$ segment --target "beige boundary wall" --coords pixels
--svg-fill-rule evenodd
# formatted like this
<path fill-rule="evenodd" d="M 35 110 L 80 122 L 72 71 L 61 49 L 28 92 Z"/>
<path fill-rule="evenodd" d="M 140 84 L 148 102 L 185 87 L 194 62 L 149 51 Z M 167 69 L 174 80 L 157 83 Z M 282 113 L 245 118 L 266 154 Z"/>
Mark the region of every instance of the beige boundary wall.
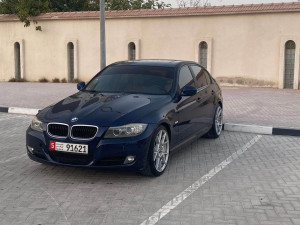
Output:
<path fill-rule="evenodd" d="M 128 43 L 134 42 L 136 46 L 136 59 L 174 59 L 199 61 L 199 43 L 205 40 L 208 44 L 208 60 L 207 67 L 214 77 L 239 77 L 256 79 L 274 83 L 276 87 L 283 88 L 284 74 L 284 54 L 286 41 L 293 40 L 296 44 L 295 71 L 294 88 L 298 90 L 299 78 L 300 28 L 300 12 L 275 12 L 270 13 L 235 14 L 221 15 L 173 16 L 122 18 L 110 18 L 106 19 L 107 63 L 128 59 Z M 34 26 L 25 29 L 20 21 L 0 21 L 0 81 L 6 81 L 15 76 L 14 43 L 19 41 L 21 50 L 21 76 L 29 81 L 36 81 L 44 76 L 50 80 L 54 78 L 67 78 L 68 65 L 67 54 L 67 44 L 71 41 L 74 45 L 74 77 L 86 81 L 96 74 L 99 70 L 100 65 L 99 46 L 99 20 L 94 18 L 46 19 L 38 21 L 44 31 L 35 31 Z"/>

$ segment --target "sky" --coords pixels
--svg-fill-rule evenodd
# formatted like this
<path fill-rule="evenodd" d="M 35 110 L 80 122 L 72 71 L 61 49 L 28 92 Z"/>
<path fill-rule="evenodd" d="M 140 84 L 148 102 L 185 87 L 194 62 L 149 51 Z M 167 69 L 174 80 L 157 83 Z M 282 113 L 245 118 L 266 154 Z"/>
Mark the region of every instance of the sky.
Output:
<path fill-rule="evenodd" d="M 290 2 L 298 2 L 298 0 L 210 0 L 208 1 L 212 4 L 210 5 L 229 5 L 250 4 L 254 4 L 269 3 L 273 3 Z M 177 7 L 177 0 L 163 0 L 164 2 L 172 4 L 172 8 Z M 185 0 L 187 1 L 189 0 Z"/>

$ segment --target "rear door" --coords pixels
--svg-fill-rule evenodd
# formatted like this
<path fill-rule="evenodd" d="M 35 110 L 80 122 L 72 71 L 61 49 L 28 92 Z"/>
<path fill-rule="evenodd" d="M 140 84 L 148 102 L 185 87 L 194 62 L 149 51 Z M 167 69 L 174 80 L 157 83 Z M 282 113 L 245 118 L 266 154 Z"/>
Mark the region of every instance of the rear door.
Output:
<path fill-rule="evenodd" d="M 198 88 L 198 91 L 197 96 L 198 94 L 197 102 L 198 106 L 199 120 L 197 121 L 197 125 L 199 130 L 202 134 L 206 132 L 212 127 L 214 114 L 214 92 L 211 79 L 210 80 L 210 76 L 206 70 L 199 66 L 195 64 L 190 66 L 191 70 L 193 73 L 196 79 L 196 83 Z"/>

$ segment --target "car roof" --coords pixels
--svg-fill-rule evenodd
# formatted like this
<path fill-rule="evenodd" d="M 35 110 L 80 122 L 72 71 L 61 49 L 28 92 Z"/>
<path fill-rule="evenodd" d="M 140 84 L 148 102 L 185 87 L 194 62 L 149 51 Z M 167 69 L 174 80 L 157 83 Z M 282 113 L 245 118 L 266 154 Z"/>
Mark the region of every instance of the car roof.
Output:
<path fill-rule="evenodd" d="M 150 66 L 155 66 L 172 67 L 176 67 L 184 64 L 188 64 L 192 63 L 194 64 L 196 63 L 191 61 L 175 60 L 165 60 L 167 59 L 160 60 L 156 59 L 153 59 L 149 60 L 144 60 L 126 61 L 122 61 L 111 64 L 112 65 L 133 65 Z"/>

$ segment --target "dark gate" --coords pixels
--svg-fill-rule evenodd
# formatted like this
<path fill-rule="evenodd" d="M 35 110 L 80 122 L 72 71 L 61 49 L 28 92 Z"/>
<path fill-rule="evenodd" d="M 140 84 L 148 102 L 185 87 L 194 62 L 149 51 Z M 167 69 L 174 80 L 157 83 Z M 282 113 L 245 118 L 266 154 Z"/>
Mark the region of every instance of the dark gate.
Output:
<path fill-rule="evenodd" d="M 207 69 L 207 59 L 208 47 L 207 43 L 203 41 L 203 42 L 200 43 L 199 48 L 199 61 L 200 65 L 204 66 L 203 67 Z"/>
<path fill-rule="evenodd" d="M 284 88 L 291 89 L 293 89 L 294 81 L 294 76 L 295 58 L 295 51 L 296 45 L 294 41 L 287 41 L 285 45 L 285 61 L 284 80 Z"/>
<path fill-rule="evenodd" d="M 15 78 L 17 79 L 21 79 L 21 61 L 20 50 L 20 46 L 19 42 L 15 42 L 14 47 L 14 51 L 15 67 Z"/>
<path fill-rule="evenodd" d="M 67 47 L 68 57 L 68 81 L 71 82 L 74 80 L 74 44 L 71 42 L 69 42 Z"/>

